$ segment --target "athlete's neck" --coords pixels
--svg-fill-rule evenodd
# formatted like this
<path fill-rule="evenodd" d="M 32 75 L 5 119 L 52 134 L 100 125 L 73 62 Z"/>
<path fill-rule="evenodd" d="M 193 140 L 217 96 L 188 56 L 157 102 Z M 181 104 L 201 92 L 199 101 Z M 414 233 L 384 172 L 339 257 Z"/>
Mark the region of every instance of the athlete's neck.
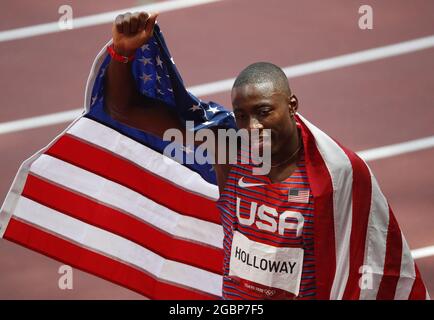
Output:
<path fill-rule="evenodd" d="M 299 161 L 301 150 L 303 148 L 302 144 L 301 135 L 297 128 L 287 144 L 284 144 L 282 149 L 272 155 L 272 159 L 271 168 L 269 174 L 267 175 L 272 182 L 277 182 L 282 181 L 289 177 L 294 171 L 296 167 L 297 162 Z"/>
<path fill-rule="evenodd" d="M 294 160 L 302 146 L 302 142 L 300 138 L 301 136 L 298 128 L 294 124 L 295 128 L 294 132 L 289 139 L 289 143 L 283 143 L 281 148 L 276 152 L 272 154 L 271 159 L 271 167 L 287 166 L 295 162 Z"/>

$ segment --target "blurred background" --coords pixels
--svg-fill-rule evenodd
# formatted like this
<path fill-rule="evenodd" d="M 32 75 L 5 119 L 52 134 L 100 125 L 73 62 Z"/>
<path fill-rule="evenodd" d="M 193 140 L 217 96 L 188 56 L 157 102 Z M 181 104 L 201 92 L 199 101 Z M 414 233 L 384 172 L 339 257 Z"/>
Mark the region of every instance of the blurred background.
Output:
<path fill-rule="evenodd" d="M 1 163 L 0 198 L 3 202 L 20 164 L 56 137 L 80 112 L 83 105 L 85 84 L 94 58 L 111 36 L 111 24 L 118 11 L 131 11 L 134 6 L 149 6 L 161 12 L 158 21 L 184 82 L 204 100 L 213 100 L 230 107 L 230 95 L 227 87 L 212 91 L 202 85 L 233 78 L 248 64 L 259 61 L 270 61 L 290 72 L 290 85 L 300 101 L 300 113 L 344 145 L 365 156 L 392 208 L 411 248 L 431 297 L 434 297 L 434 145 L 434 0 L 384 0 L 378 1 L 328 0 L 291 1 L 287 0 L 154 1 L 110 0 L 101 1 L 17 0 L 1 2 L 0 37 L 0 141 Z M 144 299 L 136 293 L 75 269 L 73 273 L 73 290 L 60 290 L 58 284 L 61 263 L 5 240 L 0 240 L 0 299 Z M 65 15 L 59 8 L 67 4 L 72 10 L 73 30 L 62 30 L 57 22 Z"/>

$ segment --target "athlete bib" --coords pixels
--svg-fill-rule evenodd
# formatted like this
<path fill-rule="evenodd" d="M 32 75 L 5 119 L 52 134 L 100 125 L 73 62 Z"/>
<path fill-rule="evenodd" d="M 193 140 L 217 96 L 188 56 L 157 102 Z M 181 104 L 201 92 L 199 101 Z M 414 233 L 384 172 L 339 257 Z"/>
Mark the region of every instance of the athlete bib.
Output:
<path fill-rule="evenodd" d="M 239 232 L 235 231 L 233 236 L 230 260 L 229 275 L 234 281 L 242 285 L 247 289 L 264 296 L 264 298 L 273 299 L 293 298 L 299 295 L 300 284 L 303 266 L 303 260 L 304 250 L 300 248 L 275 247 L 250 240 Z"/>

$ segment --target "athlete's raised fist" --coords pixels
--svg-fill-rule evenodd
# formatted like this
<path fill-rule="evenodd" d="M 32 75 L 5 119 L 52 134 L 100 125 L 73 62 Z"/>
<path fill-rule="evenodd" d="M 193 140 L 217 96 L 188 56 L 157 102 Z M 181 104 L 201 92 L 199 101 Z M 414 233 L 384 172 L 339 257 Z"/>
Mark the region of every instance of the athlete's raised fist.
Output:
<path fill-rule="evenodd" d="M 151 38 L 158 14 L 159 13 L 152 13 L 140 12 L 130 13 L 129 12 L 117 16 L 113 24 L 112 29 L 113 44 L 116 52 L 121 55 L 128 56 L 132 55 L 136 49 L 142 46 Z"/>

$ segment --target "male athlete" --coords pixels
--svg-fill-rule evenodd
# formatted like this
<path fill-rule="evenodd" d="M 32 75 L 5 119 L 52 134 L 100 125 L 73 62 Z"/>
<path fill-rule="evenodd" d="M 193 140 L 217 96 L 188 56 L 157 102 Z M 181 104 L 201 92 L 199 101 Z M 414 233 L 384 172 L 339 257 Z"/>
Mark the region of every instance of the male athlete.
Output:
<path fill-rule="evenodd" d="M 270 172 L 265 175 L 254 175 L 252 162 L 232 164 L 218 163 L 214 165 L 220 194 L 218 205 L 224 230 L 224 258 L 223 299 L 361 299 L 426 298 L 426 291 L 395 221 L 367 167 L 354 153 L 338 146 L 334 141 L 298 115 L 298 100 L 290 90 L 287 78 L 280 68 L 270 63 L 261 62 L 248 66 L 236 78 L 231 94 L 237 129 L 258 130 L 260 138 L 254 141 L 252 147 L 260 149 L 271 148 Z M 167 129 L 176 128 L 186 131 L 178 115 L 160 102 L 148 99 L 138 92 L 131 71 L 131 64 L 135 51 L 146 43 L 152 35 L 157 15 L 142 13 L 118 15 L 112 27 L 113 45 L 109 50 L 112 57 L 105 77 L 105 111 L 118 121 L 161 137 Z M 403 246 L 396 267 L 389 246 L 395 239 Z M 380 211 L 387 219 L 377 218 Z"/>

